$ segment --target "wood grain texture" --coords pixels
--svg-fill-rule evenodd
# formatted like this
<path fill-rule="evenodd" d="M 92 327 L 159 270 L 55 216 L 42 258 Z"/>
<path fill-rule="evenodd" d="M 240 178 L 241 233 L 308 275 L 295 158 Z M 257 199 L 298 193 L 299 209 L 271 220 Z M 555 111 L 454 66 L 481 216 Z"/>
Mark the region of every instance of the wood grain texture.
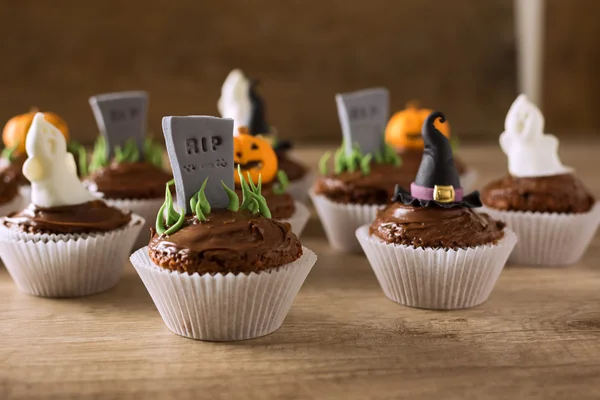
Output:
<path fill-rule="evenodd" d="M 516 73 L 512 2 L 504 0 L 457 0 L 385 1 L 310 0 L 252 1 L 221 0 L 217 2 L 181 0 L 166 3 L 156 0 L 108 0 L 93 3 L 77 0 L 0 0 L 0 55 L 0 122 L 27 110 L 33 105 L 58 112 L 69 123 L 75 139 L 87 143 L 93 140 L 97 131 L 87 100 L 90 95 L 119 90 L 144 89 L 150 91 L 150 128 L 160 136 L 160 119 L 165 115 L 215 114 L 221 83 L 232 68 L 239 67 L 263 82 L 261 90 L 268 102 L 270 120 L 282 134 L 298 141 L 339 141 L 340 133 L 334 99 L 334 93 L 379 85 L 388 86 L 392 92 L 392 110 L 402 109 L 407 101 L 417 99 L 425 105 L 442 109 L 449 115 L 456 131 L 471 134 L 496 134 L 501 130 L 505 113 L 516 94 Z"/>
<path fill-rule="evenodd" d="M 0 268 L 0 399 L 80 399 L 87 398 L 200 399 L 401 399 L 596 399 L 600 382 L 600 236 L 596 237 L 582 262 L 569 268 L 539 268 L 508 266 L 503 272 L 488 302 L 474 309 L 446 312 L 413 309 L 396 305 L 385 298 L 364 256 L 337 254 L 327 246 L 319 223 L 313 215 L 302 242 L 320 256 L 280 330 L 260 339 L 234 343 L 204 343 L 181 338 L 168 331 L 136 273 L 130 265 L 119 285 L 106 293 L 81 299 L 55 300 L 36 298 L 18 293 L 5 269 Z M 596 196 L 600 195 L 600 182 L 595 157 L 599 143 L 592 146 L 563 144 L 561 152 L 564 163 L 573 167 Z M 498 146 L 463 146 L 460 156 L 481 173 L 481 183 L 506 173 L 506 161 Z M 298 149 L 299 156 L 314 166 L 323 149 Z"/>

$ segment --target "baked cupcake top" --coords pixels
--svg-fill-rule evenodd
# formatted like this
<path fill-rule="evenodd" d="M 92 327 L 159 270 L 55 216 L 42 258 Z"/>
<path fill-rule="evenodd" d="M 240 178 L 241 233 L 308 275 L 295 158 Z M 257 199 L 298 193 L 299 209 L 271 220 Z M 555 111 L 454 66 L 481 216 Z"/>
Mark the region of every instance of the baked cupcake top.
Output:
<path fill-rule="evenodd" d="M 59 130 L 46 120 L 42 113 L 37 113 L 33 120 L 26 139 L 26 148 L 28 157 L 23 166 L 23 173 L 32 185 L 32 204 L 24 210 L 10 215 L 2 220 L 3 225 L 14 230 L 30 233 L 79 234 L 113 230 L 128 224 L 131 219 L 130 214 L 108 206 L 103 202 L 94 198 L 83 186 L 79 180 L 73 155 L 67 152 L 65 139 Z"/>
<path fill-rule="evenodd" d="M 504 235 L 504 223 L 490 218 L 487 214 L 477 213 L 469 208 L 462 207 L 446 208 L 434 206 L 430 207 L 417 207 L 409 206 L 399 203 L 394 203 L 379 211 L 376 219 L 370 227 L 370 234 L 388 243 L 417 247 L 442 248 L 452 249 L 472 247 L 488 244 L 496 244 Z"/>
<path fill-rule="evenodd" d="M 266 105 L 264 100 L 257 90 L 259 82 L 252 79 L 248 79 L 240 69 L 234 69 L 228 75 L 222 86 L 221 95 L 217 104 L 221 117 L 234 119 L 234 131 L 237 135 L 240 129 L 247 134 L 254 136 L 259 136 L 270 143 L 279 162 L 278 168 L 285 173 L 290 181 L 295 181 L 304 177 L 308 171 L 306 167 L 289 158 L 288 152 L 293 146 L 290 141 L 282 140 L 278 137 L 277 130 L 268 123 L 266 116 Z M 267 177 L 263 176 L 263 181 L 268 181 Z"/>
<path fill-rule="evenodd" d="M 540 110 L 523 95 L 520 95 L 511 106 L 505 121 L 505 130 L 500 137 L 500 144 L 509 161 L 509 175 L 492 182 L 485 187 L 482 194 L 483 203 L 488 207 L 504 211 L 521 211 L 563 213 L 584 213 L 591 209 L 595 201 L 581 181 L 573 175 L 573 169 L 562 165 L 558 155 L 559 141 L 554 135 L 544 134 L 544 118 Z"/>
<path fill-rule="evenodd" d="M 80 155 L 79 167 L 82 172 L 84 184 L 90 191 L 100 193 L 107 199 L 161 199 L 165 184 L 173 177 L 163 169 L 163 148 L 146 136 L 146 128 L 148 97 L 146 92 L 119 92 L 94 96 L 89 100 L 101 133 L 96 142 L 91 160 L 88 164 L 85 152 Z"/>
<path fill-rule="evenodd" d="M 242 194 L 241 200 L 232 188 L 234 184 L 233 173 L 234 157 L 233 120 L 199 116 L 184 117 L 165 117 L 162 122 L 170 160 L 174 173 L 180 212 L 175 211 L 171 191 L 167 185 L 165 192 L 165 202 L 158 214 L 154 233 L 148 247 L 149 256 L 157 266 L 182 273 L 251 273 L 279 267 L 297 260 L 303 254 L 300 240 L 292 233 L 290 224 L 271 219 L 271 212 L 262 193 L 262 178 L 260 174 L 255 184 L 250 170 L 243 174 L 241 165 L 237 164 L 237 174 Z M 196 153 L 189 150 L 188 144 L 205 142 L 214 144 L 205 151 Z"/>
<path fill-rule="evenodd" d="M 417 247 L 453 249 L 473 247 L 490 244 L 495 244 L 504 237 L 504 223 L 496 221 L 485 214 L 477 214 L 472 209 L 481 206 L 478 191 L 465 195 L 460 185 L 459 175 L 454 163 L 450 141 L 433 124 L 439 118 L 442 123 L 446 118 L 441 112 L 434 112 L 426 118 L 422 129 L 424 142 L 423 158 L 414 182 L 410 183 L 410 193 L 397 185 L 393 199 L 394 203 L 379 211 L 375 220 L 370 227 L 370 234 L 387 243 Z"/>
<path fill-rule="evenodd" d="M 336 100 L 343 136 L 342 146 L 333 155 L 333 169 L 329 169 L 330 152 L 326 153 L 320 160 L 319 167 L 322 176 L 315 184 L 313 189 L 316 194 L 322 195 L 335 202 L 369 205 L 389 204 L 396 183 L 409 183 L 400 168 L 401 160 L 393 148 L 384 142 L 384 128 L 389 114 L 389 92 L 383 88 L 372 88 L 355 92 L 338 94 Z"/>

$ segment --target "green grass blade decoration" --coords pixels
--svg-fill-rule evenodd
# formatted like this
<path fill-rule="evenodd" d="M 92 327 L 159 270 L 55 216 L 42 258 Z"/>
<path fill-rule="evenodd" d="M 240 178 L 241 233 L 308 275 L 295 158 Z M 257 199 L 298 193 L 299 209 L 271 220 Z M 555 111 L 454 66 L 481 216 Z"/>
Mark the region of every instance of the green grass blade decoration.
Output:
<path fill-rule="evenodd" d="M 249 209 L 253 215 L 259 212 L 259 202 L 256 198 L 252 198 L 251 202 L 249 206 Z"/>
<path fill-rule="evenodd" d="M 190 210 L 191 208 L 192 212 L 195 212 L 196 207 L 198 202 L 197 198 L 197 194 L 196 194 L 191 197 L 189 205 L 190 205 Z"/>
<path fill-rule="evenodd" d="M 257 189 L 256 185 L 254 183 L 249 171 L 247 174 L 248 182 L 253 193 L 255 193 Z"/>
<path fill-rule="evenodd" d="M 193 211 L 196 217 L 199 221 L 203 222 L 207 220 L 206 216 L 203 211 L 202 208 L 201 203 L 202 202 L 198 201 L 195 206 L 195 208 Z"/>
<path fill-rule="evenodd" d="M 226 185 L 224 181 L 221 181 L 223 187 L 228 196 L 229 200 L 229 204 L 227 208 L 231 211 L 235 212 L 239 211 L 239 198 L 237 194 L 231 189 Z"/>
<path fill-rule="evenodd" d="M 176 223 L 169 228 L 164 232 L 165 235 L 169 235 L 178 231 L 182 227 L 185 220 L 185 213 L 182 209 L 182 211 Z"/>
<path fill-rule="evenodd" d="M 343 147 L 341 147 L 335 152 L 334 157 L 334 172 L 336 175 L 341 174 L 344 170 L 346 165 L 344 155 L 344 151 Z"/>
<path fill-rule="evenodd" d="M 170 186 L 174 183 L 173 179 L 166 183 L 165 201 L 167 213 L 166 220 L 167 225 L 171 225 L 177 221 L 179 217 L 179 213 L 176 212 L 173 205 L 173 201 Z"/>
<path fill-rule="evenodd" d="M 164 218 L 163 214 L 166 207 L 166 201 L 161 207 L 158 212 L 155 225 L 155 229 L 159 236 L 164 234 L 166 230 L 164 222 Z"/>
<path fill-rule="evenodd" d="M 327 175 L 328 171 L 327 164 L 329 160 L 331 157 L 331 153 L 332 152 L 328 151 L 320 158 L 319 163 L 319 169 L 320 173 L 324 176 Z"/>
<path fill-rule="evenodd" d="M 271 214 L 270 209 L 269 209 L 265 198 L 259 193 L 257 194 L 253 193 L 253 199 L 257 205 L 258 209 L 263 217 L 267 218 L 271 218 Z"/>
<path fill-rule="evenodd" d="M 78 162 L 79 171 L 81 176 L 87 176 L 88 174 L 87 156 L 87 152 L 85 148 L 84 147 L 80 145 L 77 150 Z"/>
<path fill-rule="evenodd" d="M 208 215 L 210 213 L 211 209 L 210 203 L 209 203 L 205 194 L 205 188 L 208 180 L 208 176 L 203 183 L 197 195 L 198 195 L 198 204 L 202 211 L 204 215 Z"/>
<path fill-rule="evenodd" d="M 238 165 L 238 175 L 240 179 L 240 183 L 242 191 L 242 203 L 240 207 L 242 209 L 247 209 L 249 204 L 251 200 L 251 195 L 250 197 L 251 190 L 242 174 L 240 165 Z"/>
<path fill-rule="evenodd" d="M 381 151 L 378 151 L 374 153 L 375 158 L 375 162 L 378 164 L 382 164 L 384 161 L 384 156 L 383 156 Z"/>
<path fill-rule="evenodd" d="M 278 185 L 273 187 L 272 192 L 278 195 L 281 195 L 285 193 L 289 185 L 289 180 L 287 174 L 282 170 L 278 170 L 277 175 L 278 181 Z"/>
<path fill-rule="evenodd" d="M 14 162 L 15 160 L 15 153 L 18 147 L 18 145 L 13 145 L 15 146 L 8 147 L 3 149 L 0 156 L 1 157 L 9 161 L 10 162 Z"/>
<path fill-rule="evenodd" d="M 135 140 L 132 139 L 132 143 L 130 156 L 129 161 L 132 162 L 138 162 L 140 159 L 140 153 L 136 143 Z"/>
<path fill-rule="evenodd" d="M 372 159 L 372 155 L 370 153 L 363 157 L 363 158 L 360 162 L 360 167 L 363 175 L 367 175 L 370 174 L 370 164 Z"/>

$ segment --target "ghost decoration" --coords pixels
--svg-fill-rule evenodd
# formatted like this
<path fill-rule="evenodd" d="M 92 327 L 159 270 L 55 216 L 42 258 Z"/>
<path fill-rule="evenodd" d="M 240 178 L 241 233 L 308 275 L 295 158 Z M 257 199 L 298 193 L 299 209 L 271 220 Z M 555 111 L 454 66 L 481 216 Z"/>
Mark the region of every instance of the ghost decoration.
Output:
<path fill-rule="evenodd" d="M 77 175 L 76 164 L 72 154 L 67 152 L 66 140 L 60 131 L 45 119 L 43 113 L 37 113 L 33 119 L 26 138 L 26 150 L 28 157 L 23 166 L 23 174 L 31 183 L 31 199 L 33 204 L 39 207 L 46 208 L 81 204 L 96 199 L 81 183 Z"/>
<path fill-rule="evenodd" d="M 571 173 L 574 169 L 564 166 L 561 162 L 558 155 L 559 140 L 553 135 L 544 133 L 544 118 L 541 112 L 534 104 L 529 101 L 525 95 L 521 94 L 513 103 L 507 114 L 505 122 L 505 131 L 501 134 L 499 139 L 502 150 L 508 157 L 508 166 L 510 174 L 515 177 L 535 177 L 550 176 Z"/>
<path fill-rule="evenodd" d="M 234 120 L 234 134 L 237 135 L 240 127 L 249 127 L 252 116 L 252 103 L 249 94 L 251 86 L 250 80 L 246 78 L 240 69 L 235 69 L 230 72 L 223 85 L 221 91 L 221 96 L 217 104 L 219 112 L 223 118 L 230 118 Z"/>

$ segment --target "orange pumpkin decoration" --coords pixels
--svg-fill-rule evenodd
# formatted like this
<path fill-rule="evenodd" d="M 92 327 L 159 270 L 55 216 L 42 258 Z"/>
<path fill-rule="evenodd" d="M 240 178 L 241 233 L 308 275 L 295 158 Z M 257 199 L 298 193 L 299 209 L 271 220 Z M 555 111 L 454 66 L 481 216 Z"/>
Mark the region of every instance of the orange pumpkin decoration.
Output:
<path fill-rule="evenodd" d="M 406 109 L 398 112 L 393 115 L 386 126 L 385 135 L 386 143 L 398 149 L 423 149 L 424 145 L 421 132 L 423 124 L 428 115 L 433 112 L 431 109 L 419 108 L 413 103 L 409 103 Z M 441 133 L 450 139 L 450 128 L 447 121 L 443 123 L 436 119 L 435 126 Z"/>
<path fill-rule="evenodd" d="M 241 168 L 242 173 L 246 179 L 248 172 L 253 180 L 257 184 L 259 176 L 262 176 L 262 182 L 267 183 L 271 182 L 275 179 L 278 169 L 278 160 L 276 154 L 269 141 L 260 136 L 251 136 L 245 128 L 240 128 L 239 135 L 234 136 L 234 163 L 237 170 L 238 164 Z M 234 176 L 236 184 L 241 184 L 237 171 Z"/>
<path fill-rule="evenodd" d="M 26 152 L 25 145 L 26 136 L 35 115 L 39 111 L 33 108 L 30 112 L 13 117 L 5 125 L 2 135 L 3 142 L 6 148 L 11 148 L 16 147 L 15 154 L 22 154 Z M 52 124 L 61 131 L 67 141 L 69 140 L 69 131 L 65 121 L 56 114 L 51 112 L 43 112 L 45 120 Z"/>

